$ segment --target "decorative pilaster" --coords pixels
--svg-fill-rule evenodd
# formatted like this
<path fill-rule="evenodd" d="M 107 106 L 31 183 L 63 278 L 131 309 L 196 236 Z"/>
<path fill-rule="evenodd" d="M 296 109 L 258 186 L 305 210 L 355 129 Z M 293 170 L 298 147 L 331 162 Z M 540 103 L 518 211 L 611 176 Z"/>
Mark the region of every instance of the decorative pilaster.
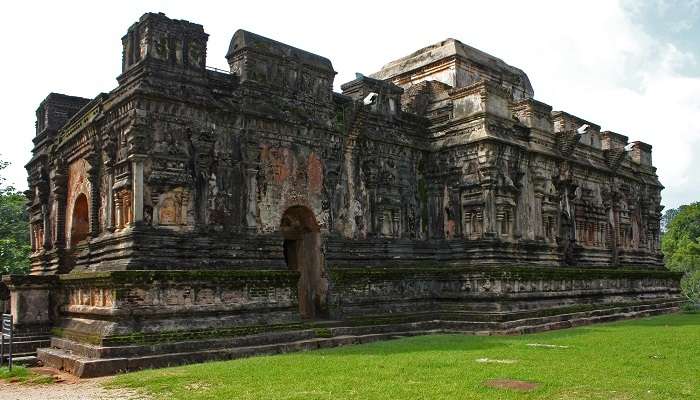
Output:
<path fill-rule="evenodd" d="M 105 169 L 106 179 L 106 187 L 105 189 L 107 193 L 106 200 L 107 204 L 105 206 L 105 229 L 110 232 L 113 232 L 115 228 L 114 219 L 114 200 L 113 189 L 114 182 L 113 167 L 107 165 Z"/>
<path fill-rule="evenodd" d="M 98 236 L 100 232 L 99 210 L 100 208 L 100 195 L 99 191 L 100 187 L 99 176 L 99 169 L 96 157 L 93 157 L 88 160 L 87 177 L 90 183 L 90 205 L 89 222 L 90 236 L 94 238 Z"/>
<path fill-rule="evenodd" d="M 133 210 L 133 223 L 139 223 L 143 221 L 144 213 L 144 190 L 143 167 L 143 163 L 146 157 L 145 155 L 132 155 L 130 158 L 132 165 L 132 186 L 133 200 L 132 204 Z"/>
<path fill-rule="evenodd" d="M 254 168 L 246 168 L 247 192 L 246 217 L 246 229 L 250 232 L 256 232 L 257 228 L 257 177 L 258 169 Z"/>
<path fill-rule="evenodd" d="M 114 183 L 114 164 L 116 157 L 116 143 L 112 136 L 116 136 L 116 133 L 112 131 L 105 138 L 102 145 L 102 156 L 104 168 L 104 172 L 106 177 L 106 185 L 105 189 L 106 193 L 105 216 L 105 229 L 110 232 L 113 232 L 115 228 L 114 215 L 114 193 L 113 189 Z"/>
<path fill-rule="evenodd" d="M 54 166 L 53 176 L 51 177 L 52 181 L 56 215 L 55 216 L 55 235 L 53 245 L 54 248 L 65 248 L 65 226 L 67 194 L 67 183 L 66 166 L 62 162 L 57 161 Z"/>
<path fill-rule="evenodd" d="M 36 248 L 48 249 L 51 248 L 51 237 L 50 210 L 49 206 L 50 190 L 50 182 L 49 175 L 45 167 L 41 167 L 40 172 L 39 181 L 37 185 L 38 199 L 41 205 L 42 229 L 42 236 L 37 238 Z"/>
<path fill-rule="evenodd" d="M 44 229 L 43 232 L 43 237 L 40 239 L 44 242 L 42 248 L 47 249 L 51 248 L 51 224 L 49 212 L 49 208 L 47 202 L 42 205 L 42 217 L 43 221 L 42 221 Z"/>
<path fill-rule="evenodd" d="M 496 195 L 496 186 L 498 181 L 497 176 L 498 171 L 496 167 L 489 163 L 484 163 L 480 168 L 482 176 L 481 186 L 482 188 L 484 206 L 483 213 L 483 238 L 494 238 L 498 237 L 497 222 Z"/>
<path fill-rule="evenodd" d="M 115 211 L 116 229 L 120 229 L 124 227 L 123 220 L 124 220 L 123 211 L 123 204 L 122 199 L 119 193 L 113 193 L 112 197 L 114 202 Z"/>

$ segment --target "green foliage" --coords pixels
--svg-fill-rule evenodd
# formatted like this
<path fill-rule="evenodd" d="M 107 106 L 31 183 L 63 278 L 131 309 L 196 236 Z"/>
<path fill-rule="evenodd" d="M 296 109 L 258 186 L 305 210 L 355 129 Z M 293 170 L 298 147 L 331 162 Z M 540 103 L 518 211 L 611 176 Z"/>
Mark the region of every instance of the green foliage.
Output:
<path fill-rule="evenodd" d="M 55 381 L 52 376 L 42 375 L 36 373 L 22 366 L 14 365 L 11 371 L 6 367 L 0 368 L 0 380 L 6 380 L 14 383 L 35 384 L 45 384 L 54 383 Z"/>
<path fill-rule="evenodd" d="M 684 206 L 680 206 L 679 208 L 671 209 L 666 210 L 663 215 L 661 219 L 661 231 L 665 233 L 668 229 L 671 222 L 678 214 Z"/>
<path fill-rule="evenodd" d="M 156 399 L 178 400 L 253 399 L 461 399 L 695 399 L 700 391 L 700 328 L 700 314 L 679 314 L 520 336 L 489 336 L 445 335 L 425 336 L 313 351 L 199 364 L 119 375 L 106 384 L 111 387 L 127 387 L 142 391 Z M 487 387 L 484 382 L 493 379 L 513 379 L 537 383 L 539 387 L 529 392 Z M 514 363 L 477 362 L 483 360 L 514 360 Z M 560 347 L 536 347 L 529 344 L 555 345 Z"/>
<path fill-rule="evenodd" d="M 697 270 L 685 275 L 681 282 L 681 286 L 684 294 L 688 297 L 689 301 L 688 307 L 686 307 L 686 311 L 695 311 L 697 312 L 700 307 L 700 270 Z"/>
<path fill-rule="evenodd" d="M 667 230 L 662 239 L 662 247 L 667 267 L 672 270 L 685 273 L 682 283 L 682 287 L 686 296 L 693 302 L 700 302 L 700 203 L 696 202 L 689 205 L 681 206 L 668 223 Z"/>
<path fill-rule="evenodd" d="M 0 368 L 0 379 L 11 379 L 15 378 L 19 379 L 28 377 L 30 375 L 30 371 L 26 368 L 21 366 L 14 366 L 12 370 L 9 370 L 7 366 L 3 366 L 5 367 Z"/>
<path fill-rule="evenodd" d="M 0 275 L 7 274 L 23 274 L 28 272 L 29 268 L 29 254 L 31 250 L 29 239 L 28 220 L 28 215 L 26 209 L 26 197 L 23 193 L 16 191 L 14 187 L 5 185 L 5 179 L 0 175 Z M 9 165 L 8 163 L 0 160 L 0 172 Z"/>

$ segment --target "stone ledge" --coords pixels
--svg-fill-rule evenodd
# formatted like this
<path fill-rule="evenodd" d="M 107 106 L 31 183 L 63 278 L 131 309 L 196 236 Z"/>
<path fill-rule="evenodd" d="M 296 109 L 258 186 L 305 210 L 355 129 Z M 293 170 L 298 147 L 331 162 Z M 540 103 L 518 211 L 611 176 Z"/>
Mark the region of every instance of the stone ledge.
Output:
<path fill-rule="evenodd" d="M 453 274 L 464 275 L 473 275 L 483 278 L 512 279 L 579 279 L 583 280 L 600 279 L 642 279 L 646 278 L 663 279 L 680 279 L 682 273 L 658 269 L 614 269 L 590 268 L 523 266 L 519 267 L 514 266 L 466 267 L 455 267 L 451 266 L 437 267 L 433 264 L 427 264 L 421 267 L 367 267 L 363 268 L 351 267 L 346 268 L 340 267 L 330 267 L 329 272 L 332 281 L 337 284 L 347 280 L 366 278 L 393 279 L 405 279 L 412 276 L 440 276 Z"/>
<path fill-rule="evenodd" d="M 44 288 L 50 288 L 58 283 L 58 275 L 4 275 L 2 278 L 2 282 L 12 291 L 16 290 Z"/>
<path fill-rule="evenodd" d="M 258 270 L 136 270 L 93 272 L 79 272 L 59 276 L 61 285 L 68 286 L 86 283 L 127 284 L 147 285 L 156 282 L 169 282 L 191 284 L 202 281 L 207 282 L 225 282 L 243 285 L 251 281 L 278 281 L 282 283 L 297 282 L 300 273 L 294 271 L 263 269 Z"/>

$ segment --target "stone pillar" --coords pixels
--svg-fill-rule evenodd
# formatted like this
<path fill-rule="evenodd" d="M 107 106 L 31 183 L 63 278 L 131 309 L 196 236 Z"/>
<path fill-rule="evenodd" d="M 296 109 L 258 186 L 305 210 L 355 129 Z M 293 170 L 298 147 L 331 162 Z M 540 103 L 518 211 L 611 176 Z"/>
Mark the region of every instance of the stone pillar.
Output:
<path fill-rule="evenodd" d="M 57 281 L 57 275 L 48 275 L 44 276 L 30 275 L 21 276 L 17 275 L 7 275 L 3 277 L 3 282 L 10 290 L 10 299 L 11 306 L 10 311 L 13 317 L 17 336 L 31 334 L 47 333 L 50 329 L 52 320 L 50 294 Z"/>
<path fill-rule="evenodd" d="M 54 201 L 56 206 L 55 225 L 55 239 L 53 244 L 54 248 L 65 248 L 65 225 L 67 193 L 66 186 L 67 181 L 63 165 L 60 164 L 55 167 L 56 169 L 52 178 L 53 184 Z"/>
<path fill-rule="evenodd" d="M 41 238 L 43 241 L 43 249 L 47 249 L 51 248 L 51 223 L 50 219 L 48 203 L 48 198 L 46 203 L 42 204 L 42 209 L 43 227 L 44 229 L 43 234 L 43 238 Z"/>
<path fill-rule="evenodd" d="M 94 238 L 98 236 L 100 231 L 99 210 L 100 203 L 99 182 L 99 169 L 97 166 L 97 162 L 94 157 L 89 162 L 89 166 L 87 172 L 88 176 L 87 177 L 90 183 L 90 196 L 89 219 L 89 224 L 90 236 Z"/>
<path fill-rule="evenodd" d="M 620 248 L 619 239 L 619 209 L 616 202 L 614 200 L 610 206 L 609 211 L 609 217 L 611 229 L 611 255 L 612 259 L 611 262 L 613 266 L 619 266 L 619 246 Z"/>
<path fill-rule="evenodd" d="M 248 231 L 255 232 L 257 229 L 257 176 L 258 170 L 254 168 L 246 168 L 247 182 L 247 193 L 246 216 L 246 227 Z"/>
<path fill-rule="evenodd" d="M 113 188 L 114 182 L 113 169 L 110 165 L 105 168 L 106 179 L 107 179 L 106 185 L 107 197 L 106 195 L 105 216 L 106 220 L 104 221 L 105 227 L 108 231 L 113 232 L 115 228 L 113 213 L 114 213 L 114 201 Z"/>
<path fill-rule="evenodd" d="M 31 223 L 28 226 L 29 232 L 30 244 L 32 252 L 33 252 L 37 251 L 39 247 L 36 241 L 36 237 L 35 232 L 34 225 L 35 224 Z"/>
<path fill-rule="evenodd" d="M 488 184 L 483 186 L 484 205 L 483 216 L 483 236 L 486 238 L 494 238 L 498 237 L 497 224 L 497 215 L 495 193 L 495 188 Z"/>
<path fill-rule="evenodd" d="M 139 223 L 143 221 L 144 196 L 143 177 L 143 162 L 146 156 L 142 155 L 131 155 L 132 169 L 132 181 L 133 205 L 132 203 L 133 211 L 133 219 L 134 223 Z"/>
<path fill-rule="evenodd" d="M 532 198 L 534 198 L 534 203 L 532 209 L 532 215 L 530 220 L 532 223 L 529 229 L 531 229 L 534 235 L 534 240 L 544 240 L 546 236 L 543 228 L 544 224 L 542 210 L 544 199 L 544 194 L 542 193 L 536 192 Z"/>
<path fill-rule="evenodd" d="M 482 177 L 481 185 L 483 196 L 484 205 L 483 214 L 483 231 L 482 236 L 485 238 L 494 238 L 498 237 L 497 223 L 496 194 L 496 190 L 498 171 L 497 167 L 492 164 L 488 156 L 479 155 L 480 170 Z"/>
<path fill-rule="evenodd" d="M 120 229 L 124 227 L 123 224 L 123 219 L 124 219 L 122 207 L 122 203 L 123 201 L 119 193 L 113 193 L 111 197 L 113 198 L 115 209 L 115 220 L 116 228 Z"/>

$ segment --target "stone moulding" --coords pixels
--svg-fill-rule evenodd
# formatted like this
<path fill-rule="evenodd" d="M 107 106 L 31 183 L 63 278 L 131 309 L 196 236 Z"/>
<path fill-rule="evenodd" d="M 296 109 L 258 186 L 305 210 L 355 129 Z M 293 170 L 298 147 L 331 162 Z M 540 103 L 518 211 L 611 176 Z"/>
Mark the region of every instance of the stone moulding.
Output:
<path fill-rule="evenodd" d="M 299 273 L 295 271 L 275 270 L 264 270 L 245 269 L 241 270 L 137 270 L 117 271 L 83 272 L 49 277 L 60 281 L 63 286 L 79 285 L 84 283 L 123 284 L 149 285 L 155 282 L 168 282 L 174 284 L 190 284 L 200 282 L 218 282 L 236 285 L 245 285 L 250 282 L 277 282 L 289 284 L 294 283 L 298 280 Z"/>
<path fill-rule="evenodd" d="M 331 268 L 330 273 L 335 282 L 356 278 L 379 278 L 400 279 L 411 276 L 431 276 L 470 275 L 493 279 L 540 279 L 565 280 L 580 279 L 584 280 L 595 279 L 617 279 L 621 278 L 638 279 L 656 278 L 661 279 L 680 279 L 682 273 L 665 270 L 624 268 L 619 269 L 587 268 L 534 267 L 492 266 L 456 267 L 448 266 L 444 267 L 426 266 L 419 267 L 401 267 L 389 268 L 373 267 L 359 268 L 355 267 L 339 268 Z"/>

